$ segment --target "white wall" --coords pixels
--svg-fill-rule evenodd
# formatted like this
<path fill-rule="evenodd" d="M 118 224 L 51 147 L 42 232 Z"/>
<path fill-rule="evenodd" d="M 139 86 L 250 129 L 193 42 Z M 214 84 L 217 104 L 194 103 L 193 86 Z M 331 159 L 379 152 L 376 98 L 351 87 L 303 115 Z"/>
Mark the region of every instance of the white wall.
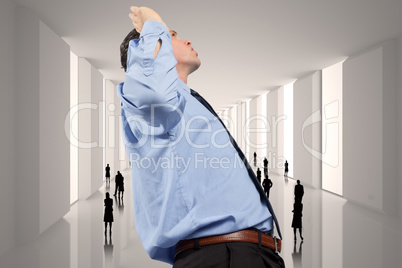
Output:
<path fill-rule="evenodd" d="M 266 95 L 264 94 L 255 98 L 257 107 L 255 123 L 256 125 L 256 140 L 257 144 L 256 148 L 257 158 L 257 165 L 261 166 L 263 159 L 266 155 L 267 147 L 267 135 L 270 130 L 269 122 L 266 115 L 267 111 L 266 106 Z M 254 161 L 253 150 L 251 150 L 251 159 L 250 163 Z M 272 167 L 272 161 L 268 159 L 269 161 L 269 171 Z"/>
<path fill-rule="evenodd" d="M 284 89 L 280 91 L 283 92 L 283 114 L 285 118 L 283 128 L 283 156 L 289 164 L 289 168 L 288 177 L 293 177 L 294 167 L 294 151 L 293 140 L 294 136 L 293 113 L 294 104 L 293 83 L 282 86 Z"/>
<path fill-rule="evenodd" d="M 110 167 L 110 174 L 112 179 L 117 172 L 118 168 L 115 163 L 115 159 L 119 156 L 115 154 L 115 149 L 117 145 L 117 137 L 116 132 L 118 125 L 118 118 L 115 117 L 115 113 L 116 109 L 120 114 L 120 106 L 116 106 L 115 102 L 115 98 L 117 98 L 116 93 L 116 89 L 114 85 L 110 80 L 106 80 L 105 85 L 105 146 L 105 161 L 106 163 L 104 168 L 103 166 L 103 173 L 107 163 Z"/>
<path fill-rule="evenodd" d="M 121 108 L 120 100 L 117 96 L 116 90 L 117 90 L 116 86 L 110 81 L 106 79 L 105 86 L 105 105 L 106 109 L 105 116 L 105 140 L 106 144 L 105 153 L 105 157 L 106 165 L 108 162 L 111 169 L 110 174 L 112 179 L 117 173 L 117 171 L 121 171 L 129 167 L 129 158 L 127 154 L 125 149 L 124 144 L 121 133 L 121 114 L 120 116 Z M 103 167 L 103 173 L 105 168 Z"/>
<path fill-rule="evenodd" d="M 284 148 L 284 139 L 285 135 L 284 130 L 285 120 L 284 93 L 284 87 L 281 87 L 276 90 L 273 92 L 268 93 L 271 94 L 277 94 L 277 111 L 278 117 L 277 122 L 278 120 L 277 127 L 277 149 L 278 167 L 276 171 L 280 173 L 281 174 L 283 174 L 284 170 L 284 163 L 281 163 L 285 161 Z M 271 101 L 275 102 L 276 97 L 275 96 L 271 98 L 268 96 L 268 101 L 267 106 L 269 107 Z M 293 169 L 293 162 L 291 165 L 289 162 L 289 169 Z M 273 113 L 275 112 L 272 112 L 268 111 L 268 114 Z M 279 117 L 283 118 L 283 120 L 279 120 Z M 283 161 L 280 160 L 283 159 Z"/>
<path fill-rule="evenodd" d="M 341 195 L 343 194 L 343 174 L 342 143 L 343 139 L 342 134 L 342 108 L 343 104 L 342 89 L 342 68 L 343 64 L 342 62 L 326 68 L 322 71 L 322 109 L 321 113 L 322 119 L 322 188 L 328 191 Z"/>
<path fill-rule="evenodd" d="M 14 194 L 15 190 L 15 177 L 16 179 L 15 169 L 19 166 L 15 166 L 15 130 L 15 116 L 13 111 L 16 111 L 15 102 L 15 92 L 16 88 L 15 77 L 15 33 L 16 27 L 14 17 L 15 19 L 16 9 L 15 5 L 7 0 L 0 1 L 0 82 L 0 89 L 2 96 L 0 99 L 0 122 L 2 122 L 2 130 L 0 142 L 0 169 L 2 172 L 2 185 L 0 188 L 0 208 L 2 221 L 0 231 L 0 256 L 15 245 L 14 235 L 15 231 L 15 223 L 14 219 L 15 211 L 15 203 L 13 199 L 16 198 Z"/>
<path fill-rule="evenodd" d="M 78 63 L 78 102 L 80 109 L 78 113 L 78 139 L 80 143 L 84 143 L 86 148 L 80 144 L 78 151 L 78 171 L 79 193 L 79 199 L 85 199 L 92 194 L 91 183 L 91 144 L 92 140 L 91 129 L 91 96 L 91 65 L 85 58 L 79 58 Z M 83 109 L 84 104 L 87 108 Z"/>
<path fill-rule="evenodd" d="M 283 162 L 282 164 L 283 155 L 280 155 L 278 150 L 280 145 L 279 141 L 282 137 L 279 136 L 279 129 L 281 125 L 283 129 L 283 114 L 284 112 L 280 113 L 279 108 L 280 103 L 279 98 L 279 90 L 274 91 L 270 92 L 265 96 L 267 105 L 266 110 L 266 117 L 270 127 L 267 136 L 267 147 L 265 151 L 267 158 L 271 164 L 270 170 L 277 173 L 283 174 Z"/>
<path fill-rule="evenodd" d="M 104 175 L 103 156 L 103 93 L 103 77 L 101 73 L 91 65 L 91 102 L 97 105 L 97 109 L 92 110 L 91 117 L 91 133 L 92 141 L 97 141 L 97 146 L 91 149 L 91 175 L 92 193 L 97 190 L 102 186 L 103 182 Z"/>
<path fill-rule="evenodd" d="M 78 154 L 79 164 L 78 170 L 79 176 L 79 199 L 86 199 L 101 187 L 103 182 L 103 175 L 104 168 L 102 163 L 103 155 L 102 148 L 98 147 L 102 145 L 102 129 L 99 129 L 99 115 L 102 109 L 99 102 L 103 97 L 103 78 L 98 71 L 94 69 L 92 65 L 84 58 L 79 58 L 79 66 L 78 70 L 79 75 L 78 90 L 78 102 L 80 106 L 80 110 L 78 113 L 79 130 L 78 137 L 80 143 L 81 143 Z"/>
<path fill-rule="evenodd" d="M 247 120 L 246 129 L 246 142 L 249 146 L 249 155 L 246 155 L 246 156 L 252 166 L 254 152 L 258 153 L 259 151 L 258 147 L 260 146 L 259 142 L 258 141 L 258 137 L 260 134 L 258 129 L 259 125 L 258 123 L 260 115 L 258 113 L 259 107 L 260 105 L 258 97 L 256 97 L 249 101 L 249 117 L 245 120 Z"/>
<path fill-rule="evenodd" d="M 220 117 L 220 118 L 225 125 L 227 129 L 234 138 L 235 136 L 235 124 L 234 109 L 233 107 L 225 110 Z"/>
<path fill-rule="evenodd" d="M 402 218 L 402 37 L 399 37 L 397 44 L 397 78 L 398 76 L 397 83 L 397 92 L 396 96 L 397 102 L 397 157 L 397 164 L 396 162 L 397 170 L 397 178 L 396 176 L 397 181 L 398 205 L 399 217 Z"/>
<path fill-rule="evenodd" d="M 115 100 L 115 105 L 119 108 L 114 111 L 117 125 L 116 132 L 116 138 L 117 136 L 116 142 L 117 146 L 116 147 L 116 156 L 118 156 L 119 157 L 115 159 L 118 161 L 118 166 L 120 171 L 121 171 L 129 167 L 128 160 L 129 160 L 124 144 L 122 137 L 122 126 L 120 110 L 121 104 L 120 100 L 116 95 Z M 115 91 L 116 93 L 116 88 Z"/>
<path fill-rule="evenodd" d="M 78 57 L 72 52 L 70 52 L 70 116 L 69 129 L 68 129 L 70 137 L 70 204 L 71 204 L 78 200 L 78 147 L 76 143 L 78 136 L 78 117 L 76 111 L 78 103 Z"/>
<path fill-rule="evenodd" d="M 64 126 L 65 119 L 68 114 L 70 107 L 70 47 L 46 25 L 39 21 L 40 41 L 40 68 L 39 115 L 40 126 L 39 130 L 40 162 L 40 187 L 39 191 L 40 203 L 40 232 L 44 231 L 69 211 L 70 205 L 70 158 L 69 137 L 66 136 Z"/>
<path fill-rule="evenodd" d="M 21 16 L 17 21 L 17 44 L 15 48 L 18 53 L 16 57 L 17 68 L 16 73 L 20 76 L 16 80 L 16 102 L 19 105 L 15 107 L 16 117 L 16 181 L 17 185 L 18 199 L 16 197 L 16 230 L 17 244 L 22 243 L 35 237 L 39 234 L 39 168 L 39 115 L 39 96 L 39 20 L 30 12 L 26 9 L 21 8 L 17 8 L 17 12 L 16 17 Z M 24 41 L 30 40 L 29 44 Z"/>
<path fill-rule="evenodd" d="M 17 185 L 15 193 L 16 199 L 16 236 L 18 244 L 26 242 L 36 237 L 69 211 L 69 150 L 67 138 L 64 133 L 64 120 L 69 108 L 69 47 L 33 14 L 25 8 L 17 8 L 16 52 L 17 74 L 16 103 L 15 107 L 16 119 L 16 177 Z"/>
<path fill-rule="evenodd" d="M 315 153 L 321 153 L 321 121 L 316 122 L 314 114 L 317 112 L 319 113 L 321 109 L 321 71 L 318 71 L 306 77 L 298 80 L 294 83 L 294 113 L 293 111 L 294 119 L 293 139 L 294 157 L 294 172 L 293 174 L 295 179 L 299 179 L 303 183 L 317 188 L 321 188 L 321 161 L 314 156 Z"/>
<path fill-rule="evenodd" d="M 396 151 L 395 147 L 396 141 L 396 51 L 394 42 L 387 42 L 378 47 L 350 58 L 344 62 L 343 73 L 343 161 L 344 168 L 343 179 L 343 192 L 345 198 L 386 212 L 392 215 L 396 213 Z"/>
<path fill-rule="evenodd" d="M 231 134 L 232 136 L 236 141 L 237 137 L 237 106 L 234 106 L 229 109 L 229 115 L 231 122 Z"/>
<path fill-rule="evenodd" d="M 242 102 L 238 104 L 237 109 L 237 116 L 238 114 L 237 121 L 238 130 L 237 135 L 238 135 L 237 142 L 238 145 L 247 157 L 246 152 L 246 141 L 245 137 L 246 123 L 246 103 L 244 102 Z"/>
<path fill-rule="evenodd" d="M 383 58 L 382 62 L 383 70 L 383 112 L 382 116 L 383 142 L 382 154 L 383 154 L 382 162 L 383 168 L 383 189 L 384 193 L 383 200 L 383 210 L 392 215 L 397 215 L 397 204 L 396 200 L 397 196 L 396 188 L 397 184 L 397 170 L 396 163 L 397 151 L 396 147 L 397 133 L 397 105 L 396 98 L 397 76 L 397 63 L 396 40 L 394 40 L 383 43 Z"/>

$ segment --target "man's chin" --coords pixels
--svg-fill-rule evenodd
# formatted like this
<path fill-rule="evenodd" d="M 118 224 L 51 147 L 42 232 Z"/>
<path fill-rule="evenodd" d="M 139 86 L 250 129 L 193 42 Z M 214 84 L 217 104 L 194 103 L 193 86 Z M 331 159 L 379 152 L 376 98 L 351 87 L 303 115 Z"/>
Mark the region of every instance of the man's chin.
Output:
<path fill-rule="evenodd" d="M 201 61 L 198 61 L 198 62 L 194 64 L 192 69 L 193 69 L 191 73 L 195 72 L 198 68 L 199 70 L 199 68 L 201 65 Z"/>

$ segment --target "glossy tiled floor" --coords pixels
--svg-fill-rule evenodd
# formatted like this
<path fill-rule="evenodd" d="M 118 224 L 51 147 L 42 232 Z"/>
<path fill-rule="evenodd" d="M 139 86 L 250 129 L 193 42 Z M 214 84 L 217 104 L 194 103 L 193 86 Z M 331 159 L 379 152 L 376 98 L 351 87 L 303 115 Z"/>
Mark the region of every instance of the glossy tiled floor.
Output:
<path fill-rule="evenodd" d="M 284 241 L 282 255 L 287 267 L 303 267 L 307 268 L 370 267 L 376 268 L 383 267 L 397 268 L 402 266 L 402 221 L 394 218 L 388 217 L 381 213 L 347 202 L 343 198 L 323 191 L 305 187 L 303 219 L 303 232 L 304 240 L 302 244 L 298 235 L 295 244 L 293 238 L 293 230 L 291 226 L 292 216 L 294 180 L 290 178 L 286 181 L 283 176 L 272 173 L 270 177 L 274 184 L 271 190 L 271 200 L 281 225 Z M 88 199 L 76 202 L 71 208 L 70 212 L 33 242 L 11 251 L 0 258 L 0 268 L 92 268 L 113 267 L 117 268 L 140 267 L 151 268 L 171 266 L 150 259 L 143 249 L 135 230 L 131 192 L 130 174 L 124 171 L 126 191 L 122 202 L 114 201 L 114 221 L 112 235 L 105 238 L 103 222 L 103 201 L 105 192 L 114 190 L 113 180 L 111 187 L 103 187 Z"/>

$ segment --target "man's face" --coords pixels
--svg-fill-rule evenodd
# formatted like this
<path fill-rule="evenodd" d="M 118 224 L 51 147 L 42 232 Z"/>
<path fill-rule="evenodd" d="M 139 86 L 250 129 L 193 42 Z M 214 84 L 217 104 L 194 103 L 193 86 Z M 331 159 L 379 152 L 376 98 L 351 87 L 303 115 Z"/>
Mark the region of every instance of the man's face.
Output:
<path fill-rule="evenodd" d="M 191 45 L 191 41 L 187 40 L 183 40 L 179 38 L 176 32 L 172 30 L 170 30 L 170 31 L 172 38 L 172 46 L 175 58 L 176 58 L 177 62 L 178 62 L 176 67 L 178 70 L 183 68 L 185 70 L 190 74 L 191 73 L 198 69 L 201 63 L 200 59 L 198 57 L 198 53 L 193 49 Z"/>

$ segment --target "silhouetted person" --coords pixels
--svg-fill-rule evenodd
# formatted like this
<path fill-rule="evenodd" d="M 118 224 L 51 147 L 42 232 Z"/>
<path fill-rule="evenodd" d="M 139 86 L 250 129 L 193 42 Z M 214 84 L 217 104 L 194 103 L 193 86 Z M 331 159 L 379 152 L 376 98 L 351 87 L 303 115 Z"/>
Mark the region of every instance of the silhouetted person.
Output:
<path fill-rule="evenodd" d="M 257 154 L 258 153 L 254 152 L 254 166 L 258 165 L 257 164 Z"/>
<path fill-rule="evenodd" d="M 285 165 L 284 163 L 285 169 L 284 176 L 287 177 L 288 175 L 289 167 L 289 165 L 286 159 Z"/>
<path fill-rule="evenodd" d="M 264 174 L 265 176 L 268 175 L 268 162 L 267 158 L 264 158 L 263 165 L 264 163 Z"/>
<path fill-rule="evenodd" d="M 257 169 L 256 174 L 257 180 L 258 178 L 259 183 L 261 183 L 261 171 L 258 167 Z"/>
<path fill-rule="evenodd" d="M 296 242 L 296 229 L 299 229 L 300 237 L 303 241 L 302 230 L 302 218 L 303 204 L 300 202 L 295 200 L 295 202 L 293 206 L 293 214 L 292 227 L 294 231 L 294 239 Z"/>
<path fill-rule="evenodd" d="M 299 201 L 300 203 L 302 202 L 302 198 L 304 194 L 304 189 L 303 185 L 300 184 L 300 180 L 297 180 L 297 185 L 295 185 L 294 192 L 295 197 L 295 201 Z"/>
<path fill-rule="evenodd" d="M 121 193 L 121 198 L 123 198 L 124 190 L 124 178 L 120 172 L 120 178 L 118 182 L 118 195 L 120 199 L 120 195 Z"/>
<path fill-rule="evenodd" d="M 105 175 L 106 181 L 106 185 L 108 182 L 110 186 L 110 168 L 108 163 L 105 169 L 105 173 L 106 171 Z"/>
<path fill-rule="evenodd" d="M 270 189 L 273 185 L 272 181 L 269 179 L 268 175 L 265 175 L 265 178 L 262 185 L 265 193 L 266 193 L 266 194 L 269 199 Z"/>
<path fill-rule="evenodd" d="M 119 182 L 122 180 L 122 176 L 120 172 L 121 171 L 117 171 L 117 175 L 115 177 L 115 191 L 114 196 L 118 195 L 117 194 L 118 189 L 121 183 Z M 119 193 L 120 195 L 120 192 Z"/>
<path fill-rule="evenodd" d="M 113 220 L 114 222 L 113 213 L 113 199 L 110 198 L 109 192 L 106 192 L 106 197 L 104 200 L 104 204 L 105 208 L 104 213 L 105 233 L 106 236 L 107 230 L 107 223 L 109 223 L 109 233 L 111 233 L 112 225 Z"/>

